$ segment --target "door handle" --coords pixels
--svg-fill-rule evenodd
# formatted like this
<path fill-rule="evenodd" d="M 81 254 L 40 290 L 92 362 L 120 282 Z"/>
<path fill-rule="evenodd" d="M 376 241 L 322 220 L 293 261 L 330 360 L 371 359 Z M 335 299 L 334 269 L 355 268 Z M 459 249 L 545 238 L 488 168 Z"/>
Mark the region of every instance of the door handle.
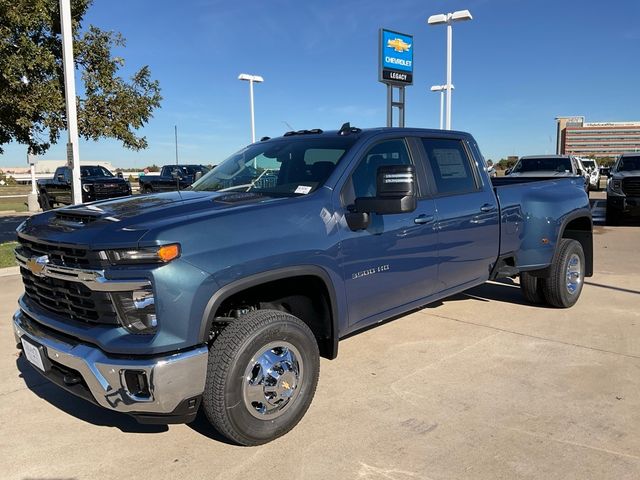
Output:
<path fill-rule="evenodd" d="M 496 209 L 495 205 L 492 205 L 487 203 L 481 206 L 480 211 L 486 213 L 495 211 Z"/>
<path fill-rule="evenodd" d="M 435 219 L 435 215 L 428 215 L 422 214 L 420 215 L 414 219 L 414 223 L 417 224 L 426 224 L 433 223 Z"/>

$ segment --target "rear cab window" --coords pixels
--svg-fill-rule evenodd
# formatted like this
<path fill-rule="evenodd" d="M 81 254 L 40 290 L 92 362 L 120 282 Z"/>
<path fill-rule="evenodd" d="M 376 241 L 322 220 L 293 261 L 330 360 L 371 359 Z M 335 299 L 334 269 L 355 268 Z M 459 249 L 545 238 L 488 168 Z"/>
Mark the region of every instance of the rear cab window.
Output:
<path fill-rule="evenodd" d="M 427 166 L 433 178 L 433 185 L 436 195 L 460 194 L 478 191 L 481 185 L 480 179 L 476 170 L 473 166 L 470 156 L 461 140 L 453 139 L 421 138 L 421 140 L 425 151 Z"/>

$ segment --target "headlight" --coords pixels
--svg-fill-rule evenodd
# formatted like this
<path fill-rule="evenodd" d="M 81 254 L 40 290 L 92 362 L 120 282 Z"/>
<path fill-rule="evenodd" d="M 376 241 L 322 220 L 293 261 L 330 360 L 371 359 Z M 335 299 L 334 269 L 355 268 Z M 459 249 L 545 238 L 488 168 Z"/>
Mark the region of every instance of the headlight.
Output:
<path fill-rule="evenodd" d="M 84 192 L 89 193 L 91 190 L 93 186 L 92 184 L 83 184 L 82 187 L 83 191 L 86 191 Z"/>
<path fill-rule="evenodd" d="M 180 244 L 169 244 L 164 246 L 135 249 L 108 250 L 104 253 L 112 264 L 132 264 L 155 263 L 167 263 L 179 257 L 180 255 Z"/>
<path fill-rule="evenodd" d="M 136 334 L 155 334 L 157 327 L 157 320 L 155 310 L 155 300 L 151 289 L 146 289 L 129 292 L 116 292 L 111 294 L 122 326 L 131 333 Z"/>

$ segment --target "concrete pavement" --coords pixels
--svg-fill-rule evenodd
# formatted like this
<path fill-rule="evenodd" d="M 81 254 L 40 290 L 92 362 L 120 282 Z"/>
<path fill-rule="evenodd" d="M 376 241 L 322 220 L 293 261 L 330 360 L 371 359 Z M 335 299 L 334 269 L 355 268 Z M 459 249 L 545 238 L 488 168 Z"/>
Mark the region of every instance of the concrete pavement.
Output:
<path fill-rule="evenodd" d="M 276 476 L 289 479 L 635 479 L 640 478 L 640 293 L 639 229 L 632 227 L 598 227 L 594 236 L 596 247 L 596 275 L 588 279 L 578 304 L 569 311 L 527 306 L 516 283 L 490 283 L 342 341 L 336 361 L 322 361 L 320 381 L 314 402 L 303 421 L 285 437 L 261 447 L 247 448 L 228 445 L 201 418 L 192 425 L 142 426 L 126 416 L 105 411 L 76 398 L 43 380 L 23 359 L 17 357 L 9 319 L 22 288 L 17 276 L 0 278 L 0 406 L 0 461 L 3 479 L 45 478 L 114 479 L 140 477 L 158 479 L 262 479 Z"/>

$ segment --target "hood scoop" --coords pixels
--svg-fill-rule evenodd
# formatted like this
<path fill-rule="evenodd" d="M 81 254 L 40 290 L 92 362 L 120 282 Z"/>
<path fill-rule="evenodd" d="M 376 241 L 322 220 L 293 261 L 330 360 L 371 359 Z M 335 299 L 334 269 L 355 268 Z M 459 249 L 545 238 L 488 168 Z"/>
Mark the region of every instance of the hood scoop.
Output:
<path fill-rule="evenodd" d="M 69 227 L 79 228 L 98 220 L 102 218 L 104 212 L 86 209 L 80 209 L 66 210 L 62 210 L 56 211 L 55 216 L 50 221 L 50 223 L 57 225 Z"/>

